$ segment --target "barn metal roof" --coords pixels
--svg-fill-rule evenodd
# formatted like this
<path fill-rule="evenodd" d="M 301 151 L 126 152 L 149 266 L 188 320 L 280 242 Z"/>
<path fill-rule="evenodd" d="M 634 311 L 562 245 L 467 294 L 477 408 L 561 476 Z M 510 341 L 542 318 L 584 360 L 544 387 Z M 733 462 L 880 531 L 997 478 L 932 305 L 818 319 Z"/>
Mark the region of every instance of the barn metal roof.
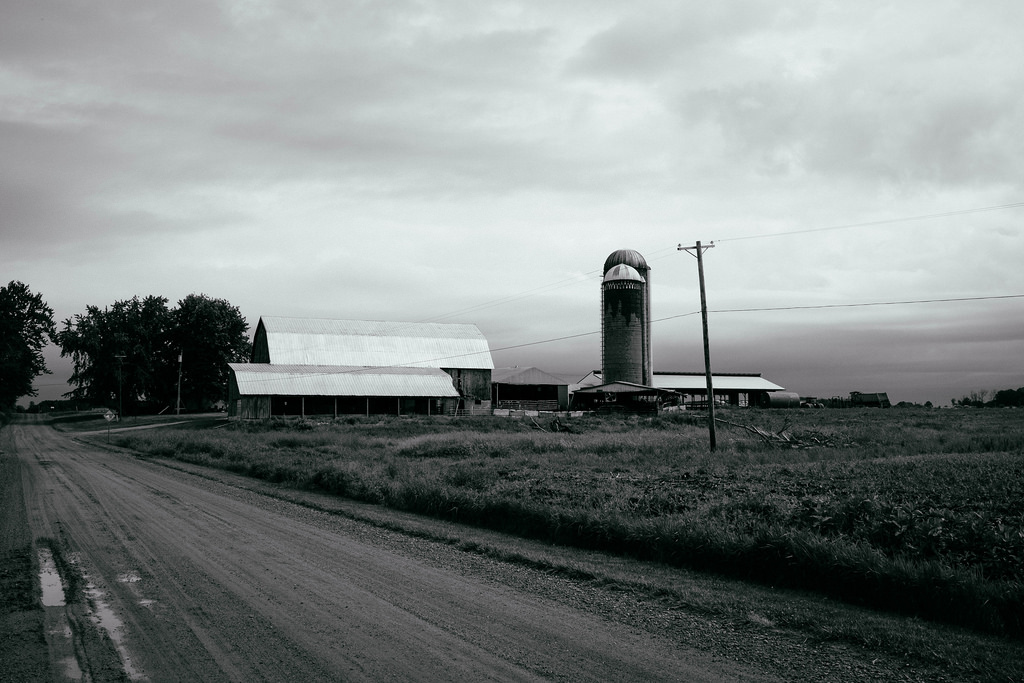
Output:
<path fill-rule="evenodd" d="M 670 393 L 675 393 L 674 390 L 661 387 L 651 387 L 636 383 L 625 381 L 617 381 L 609 383 L 579 388 L 575 393 L 580 394 L 615 393 L 641 393 L 657 391 L 659 394 Z"/>
<path fill-rule="evenodd" d="M 509 368 L 497 368 L 492 371 L 491 379 L 492 383 L 516 385 L 554 385 L 567 386 L 568 382 L 534 367 L 513 367 Z"/>
<path fill-rule="evenodd" d="M 278 395 L 384 397 L 425 397 L 429 398 L 458 397 L 458 392 L 453 385 L 451 376 L 442 370 L 433 368 L 395 367 L 357 367 L 330 365 L 274 365 L 258 363 L 229 363 L 241 396 L 255 396 Z"/>
<path fill-rule="evenodd" d="M 475 324 L 426 323 L 262 317 L 256 333 L 262 328 L 266 336 L 270 362 L 274 364 L 363 366 L 368 367 L 388 367 L 392 366 L 476 369 L 490 369 L 494 367 L 487 341 Z"/>
<path fill-rule="evenodd" d="M 782 391 L 784 388 L 763 378 L 758 374 L 712 374 L 713 389 L 725 391 Z M 655 372 L 653 376 L 653 386 L 657 388 L 674 390 L 679 392 L 706 391 L 706 377 L 704 373 L 681 373 Z M 601 372 L 594 371 L 579 381 L 578 388 L 584 388 L 600 385 L 601 381 Z"/>
<path fill-rule="evenodd" d="M 712 373 L 712 379 L 713 389 L 725 391 L 780 391 L 784 388 L 757 375 L 721 375 Z M 653 377 L 654 386 L 683 392 L 690 391 L 706 391 L 706 376 L 702 373 L 682 373 L 678 374 L 664 373 L 655 373 Z"/>

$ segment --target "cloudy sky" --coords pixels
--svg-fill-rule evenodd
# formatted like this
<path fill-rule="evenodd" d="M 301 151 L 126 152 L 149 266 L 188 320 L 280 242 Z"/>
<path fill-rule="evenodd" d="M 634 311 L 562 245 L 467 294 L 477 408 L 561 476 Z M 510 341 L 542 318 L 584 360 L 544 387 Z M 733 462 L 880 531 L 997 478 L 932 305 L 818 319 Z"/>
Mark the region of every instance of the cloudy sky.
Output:
<path fill-rule="evenodd" d="M 655 369 L 702 371 L 703 363 L 696 259 L 676 246 L 716 242 L 705 256 L 713 368 L 722 372 L 755 372 L 802 395 L 846 395 L 852 390 L 888 392 L 893 401 L 948 403 L 970 391 L 1024 387 L 1024 4 L 1016 0 L 867 2 L 779 1 L 705 2 L 512 2 L 100 1 L 0 1 L 0 281 L 22 280 L 51 304 L 58 321 L 131 296 L 162 295 L 174 303 L 192 292 L 229 300 L 254 326 L 261 315 L 476 323 L 488 338 L 499 366 L 518 364 L 579 376 L 600 366 L 600 270 L 606 256 L 620 247 L 640 250 L 652 267 Z M 67 361 L 49 349 L 51 375 L 39 378 L 41 400 L 66 392 Z"/>

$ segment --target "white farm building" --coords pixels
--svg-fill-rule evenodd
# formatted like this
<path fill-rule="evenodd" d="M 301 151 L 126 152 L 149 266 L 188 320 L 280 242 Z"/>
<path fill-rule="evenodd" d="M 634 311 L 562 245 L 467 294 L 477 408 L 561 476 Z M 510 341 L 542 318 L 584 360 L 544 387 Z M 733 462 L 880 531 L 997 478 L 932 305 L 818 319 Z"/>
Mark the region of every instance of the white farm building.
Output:
<path fill-rule="evenodd" d="M 487 341 L 475 324 L 420 323 L 262 317 L 254 334 L 251 363 L 230 363 L 229 416 L 245 418 L 356 414 L 450 414 L 460 409 L 489 412 L 493 363 Z"/>

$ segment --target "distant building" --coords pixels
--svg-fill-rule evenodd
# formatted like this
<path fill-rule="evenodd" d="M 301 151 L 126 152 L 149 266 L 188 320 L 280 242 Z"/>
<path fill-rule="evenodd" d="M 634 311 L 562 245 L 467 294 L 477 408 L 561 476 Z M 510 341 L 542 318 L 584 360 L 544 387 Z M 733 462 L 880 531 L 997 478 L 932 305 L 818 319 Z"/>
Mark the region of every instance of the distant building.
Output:
<path fill-rule="evenodd" d="M 712 386 L 717 405 L 729 405 L 741 407 L 768 407 L 770 395 L 784 391 L 784 387 L 778 385 L 763 378 L 760 373 L 712 373 Z M 680 394 L 682 405 L 692 407 L 707 406 L 707 392 L 706 373 L 694 372 L 654 372 L 654 387 L 674 390 Z"/>
<path fill-rule="evenodd" d="M 674 391 L 623 381 L 617 381 L 579 388 L 573 393 L 572 404 L 573 410 L 593 411 L 599 413 L 656 413 L 664 406 L 678 404 L 679 396 Z"/>
<path fill-rule="evenodd" d="M 354 414 L 449 414 L 460 409 L 484 412 L 490 411 L 491 374 L 493 363 L 487 342 L 476 325 L 263 317 L 254 333 L 252 363 L 230 363 L 228 415 L 245 418 Z"/>
<path fill-rule="evenodd" d="M 772 397 L 785 393 L 783 387 L 765 379 L 758 373 L 713 373 L 712 382 L 716 405 L 731 405 L 741 407 L 773 407 Z M 707 389 L 705 372 L 654 372 L 651 388 L 671 393 L 659 395 L 663 404 L 673 399 L 677 405 L 690 408 L 707 408 Z M 594 370 L 573 386 L 575 394 L 606 386 L 602 373 Z"/>
<path fill-rule="evenodd" d="M 508 368 L 497 368 L 492 371 L 491 405 L 496 409 L 557 411 L 569 409 L 569 399 L 568 382 L 534 367 L 517 367 Z"/>
<path fill-rule="evenodd" d="M 891 404 L 886 392 L 866 393 L 855 391 L 850 393 L 850 404 L 854 407 L 873 407 L 890 408 Z"/>

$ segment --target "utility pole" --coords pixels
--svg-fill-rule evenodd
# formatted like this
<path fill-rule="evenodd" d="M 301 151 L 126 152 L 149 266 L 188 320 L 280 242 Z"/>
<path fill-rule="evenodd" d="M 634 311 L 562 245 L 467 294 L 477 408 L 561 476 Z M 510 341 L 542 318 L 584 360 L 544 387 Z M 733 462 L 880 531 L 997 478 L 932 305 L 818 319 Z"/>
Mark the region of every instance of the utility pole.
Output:
<path fill-rule="evenodd" d="M 181 401 L 180 397 L 181 391 L 182 364 L 183 356 L 183 351 L 179 351 L 179 355 L 178 359 L 179 363 L 178 384 L 177 390 L 176 415 L 180 415 L 180 407 Z"/>
<path fill-rule="evenodd" d="M 118 393 L 119 408 L 117 418 L 120 422 L 123 414 L 123 391 L 122 387 L 123 361 L 126 356 L 123 354 L 116 354 L 115 357 L 118 361 L 119 364 L 118 371 L 119 388 Z"/>
<path fill-rule="evenodd" d="M 708 408 L 708 419 L 710 446 L 712 452 L 716 451 L 716 440 L 715 407 L 709 345 L 707 307 L 702 255 L 704 251 L 715 246 L 713 242 L 703 248 L 701 242 L 697 241 L 693 247 L 684 247 L 680 244 L 676 250 L 690 252 L 697 257 L 698 266 L 703 334 L 703 338 Z"/>

